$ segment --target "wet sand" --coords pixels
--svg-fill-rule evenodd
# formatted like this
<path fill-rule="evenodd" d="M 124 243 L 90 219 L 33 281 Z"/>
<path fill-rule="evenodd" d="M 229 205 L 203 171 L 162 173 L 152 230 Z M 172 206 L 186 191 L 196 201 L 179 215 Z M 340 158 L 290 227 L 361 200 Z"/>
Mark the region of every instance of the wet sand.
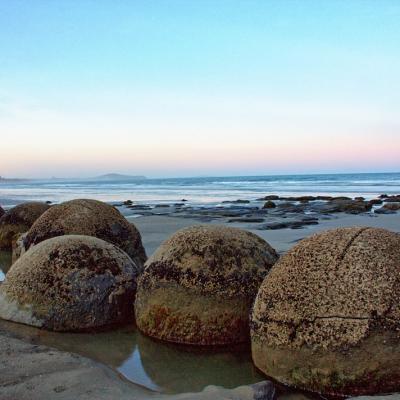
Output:
<path fill-rule="evenodd" d="M 328 229 L 351 226 L 366 226 L 383 228 L 400 233 L 400 213 L 386 215 L 366 214 L 353 215 L 349 214 L 340 213 L 328 220 L 320 219 L 319 224 L 296 229 L 262 230 L 254 229 L 250 224 L 236 223 L 221 223 L 227 226 L 233 226 L 251 231 L 263 238 L 273 246 L 279 253 L 284 253 L 298 241 L 312 234 Z M 169 216 L 145 216 L 136 218 L 126 217 L 130 222 L 134 223 L 141 232 L 144 246 L 149 257 L 164 240 L 178 230 L 193 225 L 206 224 L 194 219 Z M 217 221 L 207 222 L 215 225 L 222 222 Z"/>

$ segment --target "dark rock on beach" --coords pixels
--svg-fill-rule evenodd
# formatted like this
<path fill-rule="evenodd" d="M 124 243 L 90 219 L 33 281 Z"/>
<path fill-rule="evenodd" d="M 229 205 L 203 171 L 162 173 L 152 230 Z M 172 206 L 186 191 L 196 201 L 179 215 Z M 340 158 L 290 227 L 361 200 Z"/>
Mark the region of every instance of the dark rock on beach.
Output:
<path fill-rule="evenodd" d="M 5 214 L 5 210 L 0 206 L 0 218 Z"/>
<path fill-rule="evenodd" d="M 248 200 L 239 199 L 237 200 L 229 200 L 221 202 L 224 204 L 247 204 L 251 202 Z"/>
<path fill-rule="evenodd" d="M 135 309 L 137 326 L 141 331 L 150 336 L 172 342 L 201 345 L 217 345 L 243 342 L 249 340 L 248 315 L 259 285 L 278 257 L 274 249 L 261 238 L 247 231 L 220 226 L 202 225 L 184 229 L 176 233 L 159 247 L 146 264 L 145 269 L 139 280 Z"/>
<path fill-rule="evenodd" d="M 44 241 L 34 246 L 17 260 L 8 272 L 5 280 L 0 287 L 0 318 L 56 331 L 72 331 L 97 329 L 101 327 L 130 322 L 134 320 L 133 306 L 136 290 L 136 280 L 142 268 L 136 265 L 128 255 L 116 246 L 94 237 L 74 235 L 65 235 Z"/>
<path fill-rule="evenodd" d="M 45 203 L 39 202 L 28 202 L 16 206 L 4 213 L 0 219 L 0 249 L 3 250 L 11 251 L 14 243 L 20 235 L 30 229 L 32 225 L 44 212 L 51 207 Z"/>
<path fill-rule="evenodd" d="M 266 202 L 265 203 L 263 207 L 263 209 L 265 209 L 276 208 L 276 204 L 272 201 L 270 200 Z"/>
<path fill-rule="evenodd" d="M 251 321 L 252 353 L 255 365 L 266 374 L 285 384 L 325 394 L 345 396 L 384 393 L 398 391 L 400 379 L 400 277 L 399 273 L 400 257 L 400 234 L 381 229 L 357 227 L 337 229 L 316 234 L 301 241 L 285 254 L 269 273 L 261 286 L 255 301 Z"/>

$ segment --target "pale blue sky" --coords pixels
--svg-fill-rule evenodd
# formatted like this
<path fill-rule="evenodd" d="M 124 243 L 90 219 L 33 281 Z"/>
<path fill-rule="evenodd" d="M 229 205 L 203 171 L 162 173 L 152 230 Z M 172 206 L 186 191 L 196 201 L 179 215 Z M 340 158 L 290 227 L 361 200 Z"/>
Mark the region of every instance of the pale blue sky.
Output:
<path fill-rule="evenodd" d="M 98 1 L 34 1 L 0 0 L 0 128 L 3 152 L 0 162 L 0 175 L 31 176 L 65 175 L 74 176 L 113 171 L 157 176 L 285 173 L 289 172 L 400 171 L 400 1 L 282 1 L 206 1 Z"/>

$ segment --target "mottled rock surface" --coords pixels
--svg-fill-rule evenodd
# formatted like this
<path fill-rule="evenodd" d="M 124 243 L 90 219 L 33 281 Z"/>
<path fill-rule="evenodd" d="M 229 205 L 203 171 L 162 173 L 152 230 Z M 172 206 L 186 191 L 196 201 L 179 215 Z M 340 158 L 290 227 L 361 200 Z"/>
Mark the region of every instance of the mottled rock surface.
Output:
<path fill-rule="evenodd" d="M 400 386 L 400 235 L 380 228 L 339 228 L 314 235 L 300 242 L 281 258 L 271 271 L 261 286 L 255 301 L 251 323 L 252 349 L 253 360 L 259 369 L 283 383 L 318 392 L 339 395 L 354 395 L 398 391 Z"/>
<path fill-rule="evenodd" d="M 0 219 L 0 249 L 3 250 L 11 251 L 13 243 L 18 237 L 20 234 L 29 230 L 32 225 L 50 206 L 45 203 L 39 202 L 27 202 L 14 207 L 2 215 Z"/>
<path fill-rule="evenodd" d="M 146 256 L 139 231 L 122 216 L 119 211 L 110 205 L 96 200 L 81 199 L 77 199 L 53 206 L 35 222 L 23 241 L 23 249 L 18 252 L 22 253 L 31 247 L 47 239 L 58 236 L 67 235 L 84 235 L 97 237 L 115 245 L 123 250 L 139 265 L 143 265 L 146 260 Z"/>
<path fill-rule="evenodd" d="M 66 235 L 47 240 L 33 247 L 15 262 L 7 274 L 4 283 L 0 285 L 0 318 L 57 331 L 91 330 L 110 325 L 131 322 L 134 318 L 133 310 L 137 277 L 141 270 L 121 249 L 100 239 L 88 236 Z"/>
<path fill-rule="evenodd" d="M 135 308 L 137 325 L 146 335 L 173 342 L 202 345 L 226 344 L 245 341 L 249 338 L 248 318 L 249 310 L 261 282 L 278 257 L 274 249 L 261 238 L 249 232 L 235 228 L 207 225 L 201 225 L 184 229 L 178 232 L 162 244 L 146 264 L 145 269 L 139 280 Z"/>

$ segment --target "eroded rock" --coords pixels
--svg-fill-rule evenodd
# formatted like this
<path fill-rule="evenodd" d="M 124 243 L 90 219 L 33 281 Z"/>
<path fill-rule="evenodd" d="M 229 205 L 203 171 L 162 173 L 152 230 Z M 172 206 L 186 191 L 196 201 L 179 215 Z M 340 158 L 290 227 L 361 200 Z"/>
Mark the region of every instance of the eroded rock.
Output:
<path fill-rule="evenodd" d="M 65 235 L 84 235 L 96 237 L 104 240 L 115 245 L 125 251 L 133 260 L 137 265 L 143 265 L 146 260 L 146 256 L 139 231 L 122 216 L 119 211 L 110 205 L 99 201 L 86 199 L 77 199 L 53 206 L 35 222 L 21 243 L 23 249 L 19 249 L 14 256 L 15 259 L 18 252 L 21 254 L 32 246 L 50 238 Z"/>
<path fill-rule="evenodd" d="M 56 331 L 90 330 L 110 325 L 132 322 L 134 318 L 133 308 L 136 289 L 136 280 L 142 269 L 132 261 L 128 255 L 116 246 L 94 237 L 74 235 L 66 235 L 46 240 L 33 247 L 17 260 L 7 273 L 5 281 L 0 285 L 0 318 Z"/>
<path fill-rule="evenodd" d="M 3 250 L 11 251 L 13 244 L 20 234 L 29 230 L 32 225 L 50 206 L 45 203 L 39 202 L 28 202 L 16 206 L 9 210 L 0 217 L 0 249 Z"/>
<path fill-rule="evenodd" d="M 256 366 L 268 375 L 286 384 L 313 391 L 335 395 L 356 395 L 388 392 L 399 390 L 400 383 L 400 234 L 381 229 L 365 228 L 341 228 L 317 234 L 301 241 L 282 257 L 268 275 L 261 286 L 255 301 L 251 322 L 252 354 Z"/>
<path fill-rule="evenodd" d="M 259 286 L 262 280 L 278 257 L 274 249 L 261 238 L 249 232 L 234 228 L 208 225 L 191 227 L 179 231 L 161 245 L 147 263 L 138 283 L 138 292 L 135 305 L 137 327 L 147 335 L 164 340 L 181 343 L 204 345 L 224 344 L 247 341 L 249 337 L 248 318 L 249 310 Z"/>

